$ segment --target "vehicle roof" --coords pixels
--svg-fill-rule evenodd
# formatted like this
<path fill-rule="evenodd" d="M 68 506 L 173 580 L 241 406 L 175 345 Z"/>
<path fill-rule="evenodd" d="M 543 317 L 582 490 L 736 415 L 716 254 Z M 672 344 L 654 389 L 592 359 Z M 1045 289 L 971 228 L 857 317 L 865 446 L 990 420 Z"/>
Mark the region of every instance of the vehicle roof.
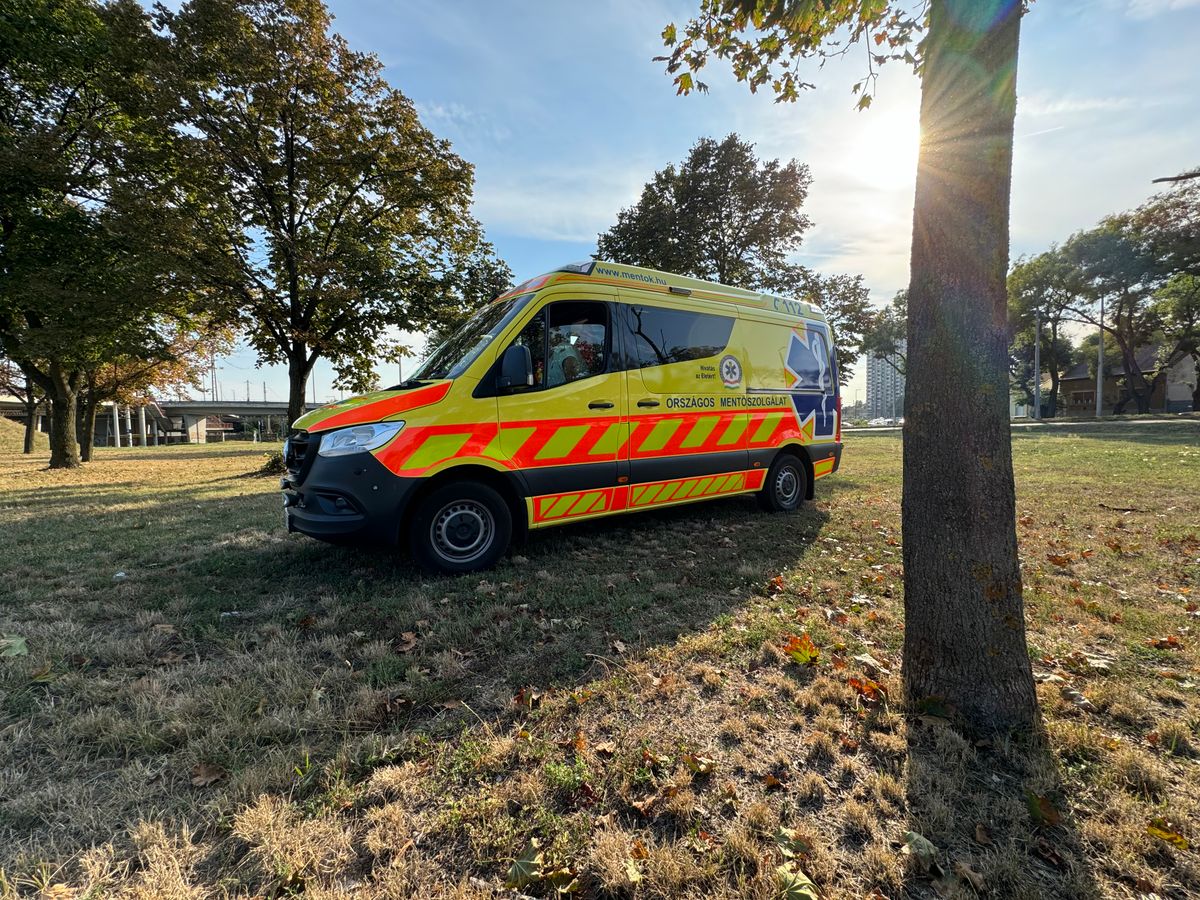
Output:
<path fill-rule="evenodd" d="M 553 271 L 525 281 L 497 300 L 558 284 L 571 282 L 607 284 L 667 294 L 681 300 L 689 297 L 731 303 L 746 307 L 824 321 L 824 313 L 812 300 L 787 298 L 647 268 L 598 260 L 582 263 L 569 264 Z"/>

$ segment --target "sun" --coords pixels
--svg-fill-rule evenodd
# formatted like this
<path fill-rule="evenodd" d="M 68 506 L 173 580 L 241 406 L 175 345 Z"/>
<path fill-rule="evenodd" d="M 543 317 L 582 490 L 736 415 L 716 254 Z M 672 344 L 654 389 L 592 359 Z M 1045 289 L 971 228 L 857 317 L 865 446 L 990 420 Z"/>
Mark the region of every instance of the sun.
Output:
<path fill-rule="evenodd" d="M 905 104 L 881 104 L 876 107 L 856 113 L 850 121 L 841 164 L 860 183 L 869 188 L 880 190 L 910 190 L 915 180 L 920 141 L 919 115 L 917 110 Z"/>

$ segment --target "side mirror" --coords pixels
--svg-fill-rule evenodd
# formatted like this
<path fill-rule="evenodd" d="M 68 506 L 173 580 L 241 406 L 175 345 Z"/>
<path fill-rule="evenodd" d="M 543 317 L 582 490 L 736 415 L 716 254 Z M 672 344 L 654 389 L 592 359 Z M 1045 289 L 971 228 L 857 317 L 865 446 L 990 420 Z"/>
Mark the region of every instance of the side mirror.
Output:
<path fill-rule="evenodd" d="M 533 371 L 530 351 L 527 346 L 514 344 L 508 347 L 502 356 L 500 370 L 497 382 L 497 389 L 508 392 L 521 387 L 529 387 L 533 385 Z"/>

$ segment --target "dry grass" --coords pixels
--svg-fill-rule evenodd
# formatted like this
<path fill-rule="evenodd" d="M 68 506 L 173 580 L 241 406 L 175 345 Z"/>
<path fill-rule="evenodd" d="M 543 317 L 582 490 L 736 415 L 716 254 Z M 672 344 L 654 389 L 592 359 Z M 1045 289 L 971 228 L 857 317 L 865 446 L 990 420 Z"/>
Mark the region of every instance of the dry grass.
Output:
<path fill-rule="evenodd" d="M 942 720 L 905 716 L 895 703 L 867 706 L 846 683 L 867 651 L 890 672 L 874 676 L 897 694 L 902 612 L 896 436 L 852 436 L 842 473 L 819 484 L 817 501 L 795 517 L 766 517 L 743 499 L 545 533 L 486 577 L 426 580 L 395 556 L 327 547 L 281 531 L 274 480 L 238 477 L 260 466 L 262 448 L 222 446 L 103 451 L 83 472 L 51 473 L 0 441 L 0 559 L 4 559 L 0 631 L 25 636 L 30 655 L 0 661 L 0 897 L 48 894 L 151 898 L 301 894 L 308 897 L 494 896 L 532 837 L 539 839 L 544 869 L 593 897 L 775 897 L 785 834 L 797 865 L 830 897 L 975 896 L 966 867 L 993 897 L 1200 895 L 1200 859 L 1146 831 L 1160 817 L 1194 842 L 1200 839 L 1200 698 L 1194 603 L 1200 578 L 1200 429 L 1125 425 L 1015 437 L 1028 624 L 1045 719 L 1045 748 L 1020 736 L 976 742 Z M 798 668 L 779 652 L 788 634 L 806 631 L 823 650 L 816 668 Z M 907 830 L 920 833 L 937 847 L 941 879 L 901 852 Z M 523 892 L 550 897 L 552 882 L 540 879 Z"/>

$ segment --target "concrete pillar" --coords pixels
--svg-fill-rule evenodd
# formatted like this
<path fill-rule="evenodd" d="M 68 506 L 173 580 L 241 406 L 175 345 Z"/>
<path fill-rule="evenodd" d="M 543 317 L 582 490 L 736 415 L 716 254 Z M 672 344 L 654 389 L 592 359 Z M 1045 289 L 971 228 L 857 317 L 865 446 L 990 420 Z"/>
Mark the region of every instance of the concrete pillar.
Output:
<path fill-rule="evenodd" d="M 135 444 L 133 436 L 133 432 L 131 410 L 130 406 L 124 406 L 124 421 L 126 441 L 126 446 L 133 447 Z"/>
<path fill-rule="evenodd" d="M 158 421 L 155 420 L 152 425 L 152 436 L 153 446 L 159 446 L 159 435 L 160 427 Z"/>
<path fill-rule="evenodd" d="M 113 401 L 112 408 L 113 446 L 117 448 L 121 447 L 120 436 L 120 427 L 119 408 L 117 403 Z"/>
<path fill-rule="evenodd" d="M 147 446 L 147 423 L 145 405 L 138 407 L 138 444 L 143 448 Z"/>

